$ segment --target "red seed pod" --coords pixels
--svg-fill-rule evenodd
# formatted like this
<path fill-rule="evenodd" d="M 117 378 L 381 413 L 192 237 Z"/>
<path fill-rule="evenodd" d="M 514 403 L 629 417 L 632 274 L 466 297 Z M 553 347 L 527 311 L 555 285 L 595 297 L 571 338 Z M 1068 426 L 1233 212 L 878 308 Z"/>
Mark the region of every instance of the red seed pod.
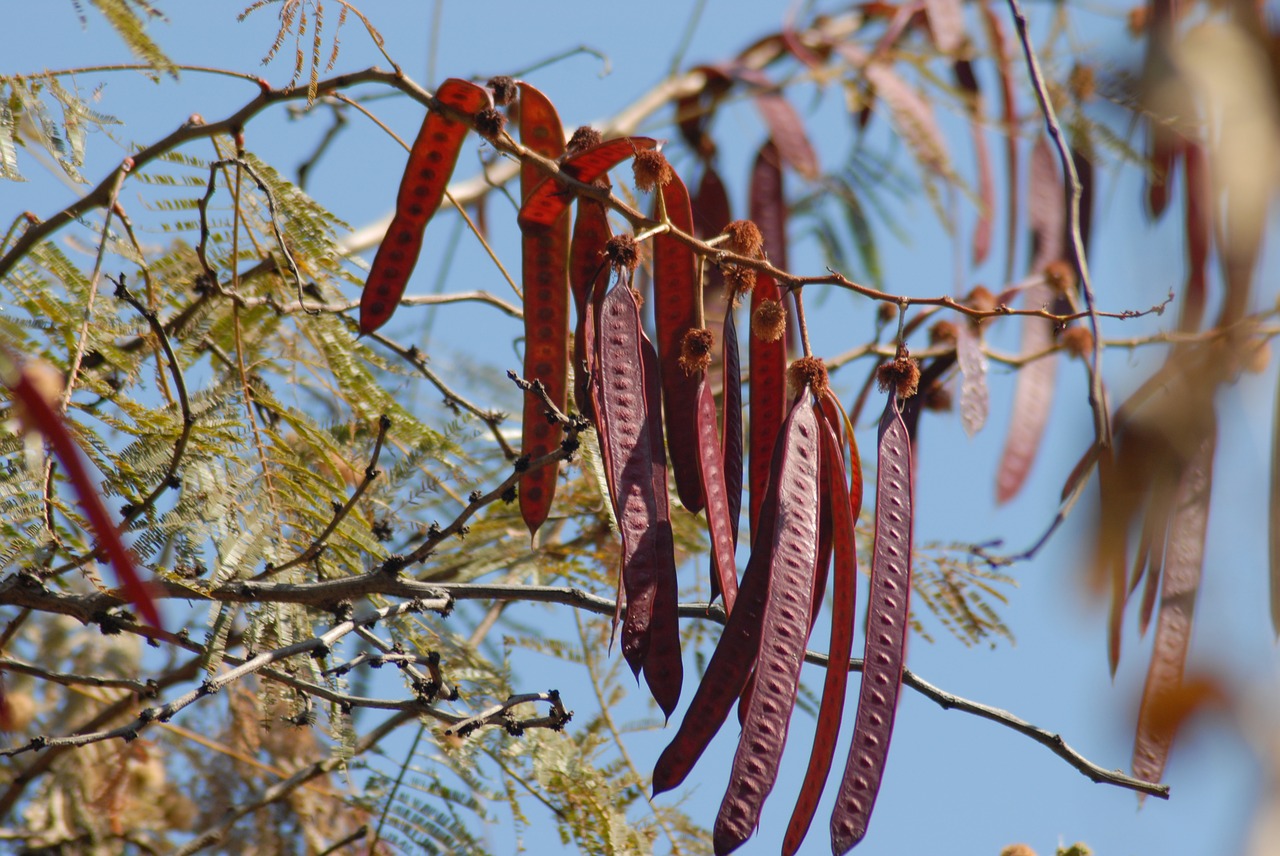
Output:
<path fill-rule="evenodd" d="M 680 365 L 682 342 L 687 331 L 699 327 L 698 308 L 701 295 L 698 290 L 695 256 L 689 246 L 666 233 L 654 237 L 653 256 L 654 274 L 653 279 L 654 311 L 661 368 L 664 421 L 668 446 L 678 495 L 685 508 L 696 514 L 703 506 L 697 447 L 698 376 L 687 373 Z M 677 228 L 689 234 L 693 233 L 693 219 L 689 194 L 683 181 L 672 172 L 672 178 L 660 191 L 668 219 Z"/>
<path fill-rule="evenodd" d="M 677 705 L 682 688 L 683 666 L 679 635 L 678 584 L 674 553 L 674 536 L 670 520 L 670 504 L 667 489 L 667 471 L 660 418 L 661 392 L 657 379 L 658 357 L 652 342 L 641 332 L 641 353 L 645 378 L 644 390 L 647 416 L 646 432 L 649 438 L 652 467 L 652 485 L 657 515 L 650 528 L 649 535 L 656 558 L 653 574 L 653 598 L 649 621 L 649 649 L 643 665 L 644 676 L 651 694 L 668 719 Z"/>
<path fill-rule="evenodd" d="M 891 392 L 879 429 L 878 470 L 869 613 L 863 672 L 853 741 L 831 821 L 832 851 L 839 856 L 863 839 L 884 771 L 900 689 L 906 641 L 910 587 L 913 514 L 912 466 L 911 440 L 899 409 L 899 399 Z"/>
<path fill-rule="evenodd" d="M 609 268 L 604 255 L 604 246 L 611 236 L 606 210 L 599 202 L 585 198 L 579 198 L 570 251 L 569 276 L 571 291 L 575 302 L 577 323 L 575 329 L 573 367 L 575 378 L 575 398 L 579 411 L 594 420 L 594 413 L 588 388 L 589 379 L 594 370 L 594 347 L 587 339 L 586 320 L 591 313 L 597 312 L 606 292 L 609 276 Z"/>
<path fill-rule="evenodd" d="M 368 334 L 385 324 L 397 308 L 420 252 L 425 226 L 439 207 L 456 163 L 467 129 L 466 125 L 440 112 L 430 111 L 412 147 L 397 198 L 396 213 L 376 254 L 361 299 L 360 334 Z M 464 80 L 450 78 L 443 82 L 435 94 L 437 100 L 469 116 L 492 105 L 489 90 Z"/>
<path fill-rule="evenodd" d="M 832 514 L 834 573 L 831 636 L 828 652 L 828 663 L 809 762 L 796 804 L 785 835 L 782 850 L 784 856 L 790 856 L 797 852 L 810 826 L 831 767 L 843 713 L 855 624 L 857 569 L 855 529 L 857 515 L 861 502 L 861 483 L 859 478 L 855 497 L 851 492 L 845 476 L 841 439 L 843 425 L 841 420 L 831 418 L 829 404 L 835 404 L 833 397 L 827 396 L 823 402 L 824 418 L 821 425 L 820 484 L 824 486 L 823 501 Z"/>
<path fill-rule="evenodd" d="M 738 543 L 739 523 L 741 510 L 743 479 L 743 458 L 742 389 L 739 348 L 734 311 L 730 306 L 725 316 L 722 341 L 723 353 L 723 452 L 726 491 L 729 503 L 729 514 L 735 550 Z"/>
<path fill-rule="evenodd" d="M 730 519 L 731 507 L 727 491 L 723 456 L 718 434 L 714 397 L 704 375 L 698 385 L 697 420 L 697 443 L 703 491 L 706 501 L 706 513 L 708 532 L 712 547 L 713 580 L 724 601 L 726 612 L 731 614 L 737 594 L 734 529 Z"/>
<path fill-rule="evenodd" d="M 752 334 L 749 339 L 750 382 L 749 401 L 752 417 L 750 421 L 748 473 L 752 538 L 754 544 L 759 513 L 769 481 L 770 464 L 777 435 L 786 417 L 786 347 L 784 339 L 765 341 Z M 758 155 L 752 173 L 749 215 L 765 235 L 765 249 L 776 261 L 783 250 L 775 241 L 782 212 L 780 205 L 781 174 L 776 147 L 767 142 Z M 780 291 L 774 279 L 761 271 L 751 298 L 751 309 L 753 313 L 766 301 L 780 301 Z"/>
<path fill-rule="evenodd" d="M 575 179 L 589 184 L 638 151 L 659 148 L 659 141 L 644 137 L 627 137 L 607 141 L 573 155 L 561 163 L 561 170 Z M 548 226 L 563 216 L 573 198 L 573 193 L 567 191 L 555 176 L 549 176 L 525 199 L 517 220 L 522 227 L 539 225 Z"/>
<path fill-rule="evenodd" d="M 155 628 L 163 628 L 155 600 L 139 575 L 133 556 L 125 545 L 83 461 L 81 451 L 69 432 L 63 416 L 52 406 L 30 368 L 19 364 L 13 354 L 7 350 L 0 352 L 0 381 L 12 392 L 14 400 L 19 403 L 18 414 L 23 431 L 40 433 L 59 460 L 102 551 L 112 566 L 123 588 L 125 597 L 141 612 L 144 619 Z"/>
<path fill-rule="evenodd" d="M 657 423 L 648 410 L 639 309 L 630 288 L 622 283 L 608 294 L 603 302 L 597 339 L 599 374 L 596 378 L 600 440 L 608 471 L 614 509 L 622 537 L 622 581 L 627 605 L 622 634 L 622 653 L 637 676 L 641 670 L 650 649 L 651 619 L 659 576 L 674 572 L 674 557 L 668 542 L 651 534 L 662 518 L 655 486 L 654 441 L 651 434 Z"/>
<path fill-rule="evenodd" d="M 769 570 L 774 532 L 779 502 L 775 491 L 769 491 L 760 510 L 756 539 L 762 547 L 753 550 L 741 580 L 735 604 L 688 710 L 677 732 L 658 760 L 652 778 L 654 795 L 670 790 L 683 782 L 726 718 L 730 710 L 741 694 L 757 658 L 760 645 L 764 609 L 770 581 Z M 781 472 L 785 459 L 785 444 L 779 444 L 772 461 L 774 472 Z"/>
<path fill-rule="evenodd" d="M 542 381 L 552 403 L 563 412 L 567 409 L 567 393 L 569 322 L 569 295 L 568 264 L 570 223 L 563 217 L 549 226 L 522 228 L 525 345 L 524 378 Z M 544 157 L 557 158 L 564 152 L 564 133 L 554 106 L 539 90 L 520 81 L 519 131 L 523 144 Z M 520 480 L 519 500 L 522 517 L 532 537 L 548 517 L 554 497 L 559 470 L 558 463 L 528 471 Z M 564 435 L 561 426 L 548 421 L 544 405 L 537 396 L 525 395 L 522 430 L 522 453 L 534 459 L 558 449 Z M 527 197 L 541 181 L 541 173 L 534 165 L 525 163 L 521 169 L 521 194 Z"/>
<path fill-rule="evenodd" d="M 759 646 L 754 685 L 727 790 L 714 826 L 713 839 L 716 854 L 728 853 L 744 843 L 758 825 L 762 805 L 773 787 L 784 747 L 809 634 L 818 531 L 820 431 L 809 389 L 798 394 L 778 441 L 783 448 L 782 464 L 776 474 L 777 520 L 773 538 L 767 543 L 757 542 L 752 551 L 767 550 L 770 579 L 762 621 L 770 630 Z"/>

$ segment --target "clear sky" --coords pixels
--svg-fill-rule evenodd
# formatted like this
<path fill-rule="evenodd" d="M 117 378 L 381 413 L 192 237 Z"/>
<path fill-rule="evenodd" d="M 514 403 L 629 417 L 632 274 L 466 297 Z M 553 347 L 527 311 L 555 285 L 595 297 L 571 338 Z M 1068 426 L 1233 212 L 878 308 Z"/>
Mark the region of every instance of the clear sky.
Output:
<path fill-rule="evenodd" d="M 1236 690 L 1238 711 L 1197 719 L 1175 749 L 1166 774 L 1173 800 L 1147 800 L 1141 811 L 1133 793 L 1091 782 L 1044 748 L 1004 727 L 940 707 L 908 690 L 904 692 L 884 783 L 862 854 L 995 856 L 1005 844 L 1024 841 L 1042 854 L 1080 840 L 1106 856 L 1242 853 L 1267 780 L 1255 747 L 1277 741 L 1277 659 L 1266 606 L 1266 475 L 1275 367 L 1222 392 L 1220 437 L 1208 553 L 1190 662 Z M 1088 546 L 1088 500 L 1036 559 L 1010 569 L 1018 584 L 1001 613 L 1017 641 L 966 648 L 927 615 L 921 617 L 935 642 L 912 638 L 907 664 L 924 678 L 956 694 L 1005 709 L 1053 732 L 1105 768 L 1128 768 L 1136 709 L 1150 646 L 1128 620 L 1120 673 L 1111 681 L 1105 655 L 1105 608 L 1088 600 L 1078 581 Z M 512 73 L 580 44 L 609 57 L 607 64 L 586 52 L 531 73 L 528 78 L 553 99 L 569 127 L 613 114 L 658 82 L 672 64 L 693 4 L 659 0 L 645 4 L 500 2 L 442 3 L 437 39 L 432 39 L 433 2 L 370 0 L 362 8 L 387 36 L 387 50 L 410 76 L 428 86 L 442 79 Z M 926 416 L 921 429 L 917 542 L 1003 539 L 1012 551 L 1029 545 L 1052 517 L 1061 483 L 1092 434 L 1081 366 L 1061 364 L 1060 391 L 1042 454 L 1019 502 L 995 507 L 994 472 L 1008 420 L 1012 387 L 1007 371 L 992 367 L 992 413 L 985 430 L 969 440 L 954 416 Z M 1092 272 L 1103 309 L 1146 309 L 1182 282 L 1179 196 L 1159 228 L 1143 225 L 1136 171 L 1103 167 Z M 1002 249 L 984 267 L 957 275 L 954 246 L 923 195 L 886 199 L 898 229 L 877 228 L 887 290 L 918 296 L 964 293 L 974 284 L 1000 285 Z M 175 60 L 261 73 L 275 85 L 288 78 L 293 50 L 264 70 L 258 64 L 274 36 L 274 6 L 236 24 L 239 2 L 157 4 L 172 17 L 149 30 Z M 123 61 L 125 50 L 91 9 L 83 29 L 70 2 L 6 3 L 0 38 L 0 74 Z M 179 84 L 124 74 L 83 78 L 83 87 L 106 81 L 97 107 L 125 119 L 121 140 L 153 141 L 197 112 L 210 119 L 226 115 L 255 94 L 244 81 L 187 73 Z M 405 157 L 396 143 L 354 116 L 354 125 L 314 171 L 308 189 L 355 228 L 389 212 Z M 684 63 L 723 59 L 780 26 L 788 3 L 708 0 Z M 436 319 L 435 359 L 506 368 L 514 359 L 504 343 L 520 334 L 515 322 L 470 308 Z M 797 713 L 779 781 L 747 853 L 776 852 L 805 766 L 813 721 Z M 792 100 L 812 122 L 810 133 L 825 168 L 839 166 L 857 141 L 838 90 L 804 86 Z M 874 308 L 865 300 L 834 293 L 820 303 L 811 297 L 815 352 L 829 357 L 866 340 Z M 246 146 L 289 176 L 324 131 L 321 121 L 293 121 L 281 110 L 251 125 Z M 736 216 L 744 216 L 747 163 L 767 134 L 755 113 L 746 107 L 721 117 L 716 128 Z M 44 216 L 66 205 L 74 193 L 26 159 L 27 185 L 0 184 L 0 223 L 27 209 Z M 689 808 L 709 825 L 720 802 L 737 736 L 728 725 L 694 773 Z M 1085 13 L 1072 23 L 1070 42 L 1100 65 L 1134 57 L 1118 15 Z M 1162 358 L 1158 352 L 1110 350 L 1103 360 L 1116 401 Z M 463 246 L 455 272 L 456 280 L 501 293 L 506 288 L 476 247 Z M 345 28 L 339 72 L 383 63 L 356 21 Z M 827 263 L 800 222 L 792 229 L 791 269 L 810 275 Z M 389 99 L 376 109 L 403 137 L 413 136 L 422 110 L 406 99 Z M 967 127 L 956 115 L 941 117 L 955 164 L 972 175 Z M 84 175 L 96 183 L 122 154 L 107 140 L 91 139 Z M 911 181 L 919 178 L 905 150 L 886 142 L 884 116 L 867 144 L 888 152 Z M 828 853 L 825 827 L 835 786 L 831 783 L 804 852 Z M 632 756 L 652 760 L 673 731 L 636 735 Z M 1274 301 L 1275 253 L 1264 259 L 1254 306 Z M 835 377 L 842 399 L 849 402 L 868 368 L 862 362 Z M 1108 325 L 1111 335 L 1139 335 L 1160 319 Z M 1009 322 L 992 339 L 1004 351 L 1016 350 L 1017 324 Z M 424 259 L 441 248 L 449 229 L 429 229 Z M 420 265 L 409 292 L 432 288 L 430 265 Z M 874 449 L 874 429 L 866 419 L 859 436 L 865 457 Z M 497 853 L 512 846 L 501 825 L 489 831 Z M 959 196 L 962 236 L 972 228 L 972 208 Z M 646 130 L 673 137 L 665 111 Z M 792 174 L 787 187 L 793 198 L 813 190 Z M 497 249 L 512 261 L 519 253 L 510 234 Z M 693 160 L 673 143 L 677 170 Z M 494 405 L 518 411 L 515 393 Z M 1280 852 L 1274 839 L 1252 852 Z M 550 836 L 528 843 L 543 854 Z M 820 688 L 820 671 L 811 670 L 808 684 Z M 499 354 L 476 343 L 502 341 Z M 822 622 L 813 647 L 826 647 Z M 836 754 L 842 766 L 848 729 Z M 585 711 L 587 698 L 568 703 Z"/>

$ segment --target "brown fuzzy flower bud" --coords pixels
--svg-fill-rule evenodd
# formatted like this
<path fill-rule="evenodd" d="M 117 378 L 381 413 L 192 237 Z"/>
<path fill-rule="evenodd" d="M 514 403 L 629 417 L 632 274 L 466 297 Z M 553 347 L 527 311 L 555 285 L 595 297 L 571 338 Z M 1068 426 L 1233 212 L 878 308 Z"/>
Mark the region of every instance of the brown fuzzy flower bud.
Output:
<path fill-rule="evenodd" d="M 633 159 L 632 165 L 636 188 L 643 192 L 649 192 L 670 182 L 674 176 L 674 172 L 666 158 L 660 151 L 650 149 L 637 152 Z"/>
<path fill-rule="evenodd" d="M 757 273 L 754 269 L 731 265 L 720 268 L 724 277 L 725 286 L 728 291 L 732 306 L 738 306 L 743 295 L 750 293 L 756 285 Z"/>
<path fill-rule="evenodd" d="M 787 375 L 790 388 L 796 391 L 808 387 L 815 396 L 822 396 L 828 391 L 829 387 L 828 373 L 824 363 L 820 358 L 810 356 L 797 359 L 789 366 Z"/>
<path fill-rule="evenodd" d="M 983 312 L 994 312 L 998 306 L 996 296 L 988 289 L 984 286 L 978 284 L 970 293 L 965 301 L 966 305 L 975 310 Z"/>
<path fill-rule="evenodd" d="M 1074 325 L 1067 328 L 1061 335 L 1061 343 L 1064 350 L 1074 357 L 1082 358 L 1092 353 L 1094 340 L 1091 332 L 1087 327 L 1080 325 Z"/>
<path fill-rule="evenodd" d="M 499 106 L 506 106 L 515 101 L 518 93 L 517 81 L 512 77 L 503 75 L 492 77 L 485 85 L 492 91 L 495 104 Z"/>
<path fill-rule="evenodd" d="M 920 367 L 918 362 L 910 357 L 903 351 L 900 356 L 891 361 L 882 364 L 877 370 L 877 379 L 881 391 L 888 391 L 893 388 L 900 399 L 910 398 L 917 393 L 920 375 Z"/>
<path fill-rule="evenodd" d="M 786 312 L 780 300 L 763 300 L 753 313 L 751 320 L 751 328 L 753 336 L 763 341 L 777 341 L 784 335 L 786 326 Z"/>
<path fill-rule="evenodd" d="M 936 412 L 950 412 L 953 408 L 953 398 L 951 392 L 942 384 L 935 381 L 929 388 L 922 393 L 922 403 L 924 408 Z"/>
<path fill-rule="evenodd" d="M 750 258 L 755 258 L 759 257 L 763 248 L 763 237 L 757 225 L 749 220 L 735 220 L 727 225 L 722 232 L 730 237 L 725 246 L 731 252 Z"/>
<path fill-rule="evenodd" d="M 1089 65 L 1075 64 L 1071 70 L 1068 83 L 1072 94 L 1079 103 L 1089 102 L 1096 94 L 1096 80 L 1093 68 Z"/>
<path fill-rule="evenodd" d="M 929 328 L 929 340 L 931 345 L 938 345 L 942 344 L 953 345 L 957 342 L 958 334 L 958 329 L 953 322 L 943 320 L 937 322 Z"/>
<path fill-rule="evenodd" d="M 495 139 L 502 131 L 506 122 L 506 117 L 500 112 L 493 108 L 487 108 L 475 114 L 473 120 L 476 131 L 482 136 L 488 139 Z"/>
<path fill-rule="evenodd" d="M 887 302 L 880 302 L 877 307 L 877 319 L 879 324 L 886 325 L 896 321 L 899 313 L 898 304 Z"/>
<path fill-rule="evenodd" d="M 686 375 L 692 375 L 700 371 L 705 371 L 711 364 L 712 359 L 711 354 L 714 344 L 714 334 L 707 328 L 693 328 L 686 331 L 682 339 L 680 347 L 681 351 L 678 361 L 679 366 L 683 369 Z"/>
<path fill-rule="evenodd" d="M 566 155 L 571 155 L 599 145 L 603 140 L 602 134 L 592 126 L 584 125 L 575 129 L 566 147 Z"/>
<path fill-rule="evenodd" d="M 632 235 L 623 233 L 614 236 L 607 241 L 605 247 L 605 255 L 612 267 L 633 272 L 639 264 L 639 251 L 638 244 Z"/>
<path fill-rule="evenodd" d="M 1074 291 L 1076 286 L 1076 278 L 1074 270 L 1068 262 L 1060 259 L 1048 264 L 1043 273 L 1045 281 L 1056 293 L 1067 294 Z"/>

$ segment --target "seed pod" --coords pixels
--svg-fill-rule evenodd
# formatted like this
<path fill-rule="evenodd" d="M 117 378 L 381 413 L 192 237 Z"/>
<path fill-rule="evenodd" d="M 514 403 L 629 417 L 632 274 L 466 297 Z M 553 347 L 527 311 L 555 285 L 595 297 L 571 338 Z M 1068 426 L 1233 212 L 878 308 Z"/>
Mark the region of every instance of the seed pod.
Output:
<path fill-rule="evenodd" d="M 610 140 L 572 155 L 561 164 L 562 172 L 584 183 L 590 184 L 637 151 L 658 148 L 658 141 L 644 137 L 628 137 Z M 525 199 L 517 219 L 522 227 L 540 225 L 549 226 L 562 216 L 575 195 L 566 189 L 555 176 L 548 176 Z"/>
<path fill-rule="evenodd" d="M 468 127 L 441 112 L 429 111 L 412 147 L 397 198 L 396 213 L 376 254 L 361 298 L 360 334 L 368 334 L 385 324 L 397 308 L 420 252 L 425 226 L 440 206 L 448 181 L 452 174 Z M 437 100 L 469 116 L 493 105 L 489 90 L 467 81 L 451 78 L 442 83 L 436 93 Z"/>
<path fill-rule="evenodd" d="M 763 614 L 769 586 L 769 566 L 772 551 L 766 546 L 773 543 L 778 504 L 777 492 L 771 491 L 765 497 L 759 514 L 756 538 L 761 547 L 753 550 L 742 578 L 735 603 L 694 697 L 676 734 L 660 756 L 652 776 L 654 796 L 682 783 L 728 715 L 730 709 L 741 694 L 754 665 L 759 651 Z M 785 460 L 784 444 L 779 444 L 772 461 L 774 472 L 780 472 Z"/>
<path fill-rule="evenodd" d="M 697 444 L 709 537 L 712 545 L 713 580 L 723 598 L 726 612 L 731 614 L 737 594 L 737 585 L 734 534 L 730 518 L 731 507 L 727 491 L 723 457 L 718 435 L 714 396 L 703 374 L 698 387 L 697 418 Z"/>
<path fill-rule="evenodd" d="M 841 451 L 842 422 L 832 419 L 827 405 L 836 403 L 829 395 L 823 402 L 824 418 L 821 422 L 820 484 L 824 486 L 823 501 L 832 514 L 834 573 L 831 636 L 828 652 L 828 663 L 809 763 L 784 839 L 782 850 L 784 856 L 790 856 L 797 852 L 810 826 L 830 770 L 843 713 L 848 677 L 848 662 L 852 651 L 856 604 L 857 558 L 854 538 L 856 519 L 861 502 L 861 484 L 859 479 L 855 497 L 846 482 Z"/>
<path fill-rule="evenodd" d="M 570 224 L 565 216 L 548 226 L 522 228 L 525 348 L 524 378 L 542 381 L 551 402 L 563 412 L 567 409 L 569 306 L 568 256 Z M 564 133 L 554 106 L 541 92 L 523 81 L 518 83 L 520 94 L 519 130 L 523 144 L 543 157 L 558 158 L 564 151 Z M 519 500 L 522 517 L 532 537 L 548 517 L 558 481 L 559 462 L 524 473 L 520 481 Z M 532 394 L 524 397 L 522 432 L 522 453 L 532 459 L 544 456 L 559 447 L 564 435 L 561 426 L 548 421 L 542 401 Z M 527 162 L 521 166 L 521 194 L 527 197 L 542 179 L 538 168 Z"/>
<path fill-rule="evenodd" d="M 591 419 L 595 418 L 588 386 L 590 377 L 594 372 L 594 346 L 587 339 L 586 321 L 589 314 L 598 312 L 608 285 L 609 268 L 604 256 L 604 248 L 611 235 L 607 214 L 603 206 L 594 200 L 582 197 L 578 201 L 577 216 L 574 223 L 570 252 L 569 273 L 571 291 L 575 302 L 577 323 L 575 329 L 573 366 L 575 377 L 575 399 L 579 411 Z"/>
<path fill-rule="evenodd" d="M 894 721 L 905 652 L 910 586 L 913 512 L 911 444 L 896 395 L 891 393 L 879 429 L 878 470 L 869 613 L 863 672 L 853 741 L 831 821 L 832 851 L 839 856 L 863 839 L 883 774 Z"/>
<path fill-rule="evenodd" d="M 749 472 L 750 516 L 753 544 L 755 540 L 759 514 L 768 485 L 771 460 L 776 439 L 786 415 L 786 345 L 783 338 L 767 342 L 751 334 L 749 341 L 750 378 L 749 403 L 751 410 Z M 765 249 L 779 264 L 778 254 L 785 251 L 775 240 L 785 208 L 781 199 L 781 174 L 776 147 L 767 142 L 758 155 L 752 173 L 750 199 L 750 217 L 760 228 L 765 238 Z M 773 278 L 761 271 L 751 298 L 751 308 L 753 315 L 765 301 L 780 301 L 780 291 Z"/>
<path fill-rule="evenodd" d="M 667 488 L 667 471 L 661 426 L 661 391 L 657 381 L 658 357 L 652 342 L 641 332 L 641 353 L 645 378 L 644 391 L 646 402 L 646 432 L 649 438 L 652 468 L 652 485 L 657 515 L 647 534 L 656 554 L 656 561 L 653 571 L 653 598 L 649 621 L 649 648 L 643 664 L 644 675 L 651 694 L 668 719 L 674 711 L 681 693 L 683 670 L 679 633 L 678 584 L 674 553 L 674 536 L 670 520 L 670 506 Z"/>
<path fill-rule="evenodd" d="M 601 444 L 607 464 L 615 514 L 622 537 L 622 585 L 627 605 L 622 634 L 622 653 L 635 674 L 639 675 L 649 651 L 652 615 L 659 576 L 674 572 L 674 558 L 669 542 L 651 532 L 662 521 L 655 485 L 654 443 L 651 433 L 658 425 L 656 414 L 649 414 L 639 311 L 631 289 L 622 283 L 607 295 L 601 309 L 601 326 L 598 332 L 598 414 Z"/>
<path fill-rule="evenodd" d="M 771 542 L 757 542 L 752 551 L 768 550 L 770 579 L 763 616 L 764 625 L 769 628 L 768 638 L 761 642 L 755 673 L 755 683 L 730 776 L 730 782 L 714 826 L 713 839 L 716 854 L 729 853 L 745 842 L 758 824 L 761 809 L 774 784 L 785 743 L 808 638 L 816 554 L 819 497 L 818 476 L 820 432 L 809 389 L 803 389 L 794 402 L 778 442 L 783 446 L 782 464 L 776 473 L 777 521 Z"/>
<path fill-rule="evenodd" d="M 722 345 L 723 351 L 723 452 L 726 491 L 729 504 L 729 516 L 732 528 L 733 546 L 737 549 L 742 496 L 743 462 L 742 390 L 739 347 L 733 307 L 728 307 L 724 321 Z"/>
<path fill-rule="evenodd" d="M 695 514 L 703 508 L 697 441 L 698 376 L 685 371 L 680 364 L 682 340 L 688 330 L 700 327 L 698 307 L 701 300 L 696 275 L 696 260 L 690 247 L 666 233 L 654 237 L 653 256 L 654 273 L 653 286 L 657 342 L 660 356 L 664 419 L 668 447 L 678 495 L 685 508 Z M 673 226 L 688 234 L 694 231 L 690 198 L 684 182 L 672 172 L 670 180 L 660 190 L 667 217 Z"/>

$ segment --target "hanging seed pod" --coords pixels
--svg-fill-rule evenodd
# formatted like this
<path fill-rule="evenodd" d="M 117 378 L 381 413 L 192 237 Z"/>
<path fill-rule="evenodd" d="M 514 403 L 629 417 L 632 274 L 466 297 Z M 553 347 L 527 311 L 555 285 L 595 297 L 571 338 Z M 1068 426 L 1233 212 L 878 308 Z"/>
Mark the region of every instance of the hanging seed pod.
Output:
<path fill-rule="evenodd" d="M 658 141 L 644 137 L 627 137 L 612 140 L 581 150 L 567 158 L 561 165 L 561 171 L 582 182 L 590 184 L 638 151 L 658 148 Z M 521 227 L 541 225 L 550 226 L 562 216 L 574 197 L 555 176 L 548 176 L 525 199 L 518 217 Z"/>
<path fill-rule="evenodd" d="M 376 254 L 361 298 L 360 317 L 360 334 L 368 334 L 385 324 L 397 309 L 420 252 L 426 224 L 439 208 L 468 129 L 466 125 L 440 112 L 431 111 L 427 115 L 412 147 L 397 198 L 395 215 Z M 464 80 L 450 78 L 442 83 L 436 93 L 436 100 L 469 115 L 491 107 L 492 101 L 489 90 Z"/>

